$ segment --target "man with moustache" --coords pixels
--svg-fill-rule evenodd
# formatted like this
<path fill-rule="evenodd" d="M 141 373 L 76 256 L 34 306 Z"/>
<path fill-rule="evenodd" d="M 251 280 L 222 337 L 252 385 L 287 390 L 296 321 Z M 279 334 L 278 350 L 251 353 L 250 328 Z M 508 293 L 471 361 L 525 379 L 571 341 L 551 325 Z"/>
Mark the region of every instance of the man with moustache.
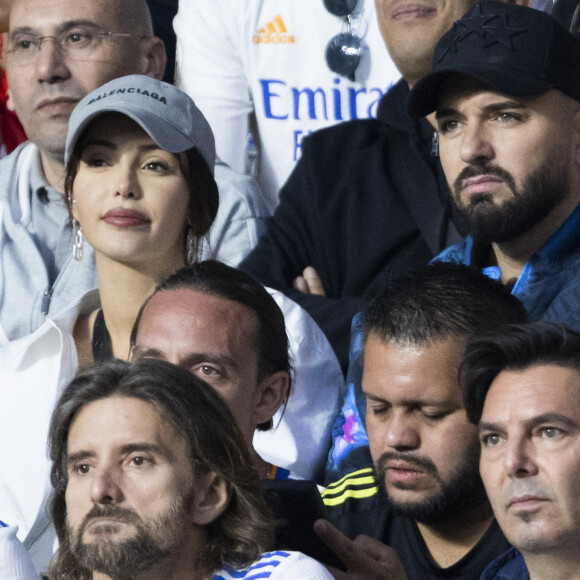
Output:
<path fill-rule="evenodd" d="M 263 496 L 242 435 L 233 416 L 215 390 L 187 371 L 163 361 L 149 360 L 132 365 L 117 360 L 82 371 L 63 392 L 52 417 L 49 438 L 50 455 L 53 462 L 51 478 L 54 488 L 51 513 L 59 538 L 59 548 L 47 574 L 56 580 L 119 580 L 123 579 L 204 580 L 228 580 L 248 578 L 330 580 L 331 576 L 321 564 L 297 552 L 265 552 L 273 546 L 273 521 Z"/>
<path fill-rule="evenodd" d="M 547 14 L 521 7 L 483 1 L 456 24 L 441 40 L 435 50 L 433 72 L 415 86 L 408 101 L 410 114 L 420 117 L 435 111 L 439 135 L 439 156 L 449 184 L 455 222 L 467 237 L 438 256 L 438 260 L 469 264 L 502 281 L 524 304 L 531 320 L 546 319 L 580 328 L 580 76 L 580 43 Z"/>
<path fill-rule="evenodd" d="M 467 347 L 462 365 L 462 381 L 467 393 L 466 404 L 469 419 L 478 426 L 481 445 L 480 472 L 496 518 L 506 537 L 514 547 L 492 563 L 482 576 L 482 580 L 571 580 L 580 578 L 580 504 L 578 490 L 580 472 L 580 334 L 562 326 L 540 321 L 529 325 L 512 325 L 500 333 L 492 333 L 471 342 Z"/>
<path fill-rule="evenodd" d="M 502 285 L 469 268 L 452 264 L 435 264 L 410 277 L 400 279 L 371 302 L 364 314 L 364 366 L 362 386 L 367 401 L 366 426 L 374 467 L 353 472 L 327 488 L 323 493 L 330 521 L 349 538 L 342 537 L 328 522 L 317 522 L 315 529 L 350 569 L 344 579 L 372 577 L 368 571 L 388 560 L 393 565 L 393 553 L 386 550 L 384 544 L 390 546 L 401 561 L 408 578 L 474 580 L 490 562 L 509 546 L 495 521 L 478 474 L 479 444 L 476 428 L 468 422 L 463 402 L 463 392 L 457 380 L 457 372 L 467 338 L 509 322 L 525 322 L 525 308 Z"/>
<path fill-rule="evenodd" d="M 280 193 L 280 203 L 258 244 L 240 266 L 267 286 L 283 291 L 307 310 L 327 335 L 344 369 L 348 366 L 349 333 L 352 316 L 392 281 L 423 265 L 459 237 L 450 219 L 446 197 L 446 182 L 438 161 L 432 154 L 433 125 L 426 119 L 410 120 L 406 112 L 406 103 L 410 88 L 431 70 L 433 51 L 437 42 L 453 23 L 475 4 L 475 0 L 375 0 L 380 29 L 390 55 L 403 77 L 380 101 L 376 119 L 352 121 L 319 131 L 302 141 L 302 156 Z"/>

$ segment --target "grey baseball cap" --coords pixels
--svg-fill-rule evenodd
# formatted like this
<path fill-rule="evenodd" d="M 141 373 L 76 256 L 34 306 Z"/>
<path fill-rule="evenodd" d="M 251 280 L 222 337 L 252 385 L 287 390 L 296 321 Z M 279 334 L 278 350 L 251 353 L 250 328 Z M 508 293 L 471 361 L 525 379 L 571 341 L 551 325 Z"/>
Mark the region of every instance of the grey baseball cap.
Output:
<path fill-rule="evenodd" d="M 77 105 L 73 111 L 69 120 L 65 151 L 65 162 L 67 163 L 78 140 L 86 127 L 97 117 L 108 112 L 116 112 L 126 115 L 140 125 L 153 140 L 164 150 L 174 153 L 181 153 L 195 148 L 206 162 L 213 175 L 216 155 L 214 137 L 208 122 L 189 96 L 172 85 L 143 75 L 129 75 L 112 80 L 86 95 Z"/>

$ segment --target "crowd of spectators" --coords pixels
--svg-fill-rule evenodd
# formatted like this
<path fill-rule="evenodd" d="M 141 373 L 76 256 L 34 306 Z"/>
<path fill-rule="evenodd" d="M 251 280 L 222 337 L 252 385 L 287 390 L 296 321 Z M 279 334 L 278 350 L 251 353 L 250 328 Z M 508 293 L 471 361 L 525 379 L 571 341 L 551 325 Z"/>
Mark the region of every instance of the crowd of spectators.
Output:
<path fill-rule="evenodd" d="M 573 1 L 412 0 L 0 0 L 0 578 L 19 580 L 241 578 L 336 580 L 421 579 L 554 580 L 579 578 L 580 510 L 577 495 L 580 381 L 580 11 Z"/>

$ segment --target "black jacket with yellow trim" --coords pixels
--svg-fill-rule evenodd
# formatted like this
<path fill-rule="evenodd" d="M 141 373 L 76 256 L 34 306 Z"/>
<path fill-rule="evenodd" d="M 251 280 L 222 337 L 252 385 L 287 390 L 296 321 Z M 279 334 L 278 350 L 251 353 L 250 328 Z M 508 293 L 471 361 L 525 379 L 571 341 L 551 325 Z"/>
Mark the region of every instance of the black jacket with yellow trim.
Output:
<path fill-rule="evenodd" d="M 354 472 L 329 485 L 322 493 L 322 498 L 328 512 L 330 521 L 346 535 L 352 539 L 362 533 L 382 541 L 388 513 L 388 508 L 385 494 L 380 491 L 374 476 L 372 468 L 366 468 Z"/>
<path fill-rule="evenodd" d="M 477 580 L 487 565 L 510 547 L 495 520 L 475 547 L 460 560 L 448 568 L 440 568 L 431 558 L 414 520 L 393 514 L 389 507 L 386 494 L 376 481 L 372 468 L 365 468 L 349 474 L 327 487 L 322 493 L 323 501 L 327 509 L 329 520 L 348 537 L 352 539 L 361 534 L 365 534 L 389 545 L 396 551 L 402 562 L 409 580 L 435 580 L 442 579 L 465 580 Z"/>

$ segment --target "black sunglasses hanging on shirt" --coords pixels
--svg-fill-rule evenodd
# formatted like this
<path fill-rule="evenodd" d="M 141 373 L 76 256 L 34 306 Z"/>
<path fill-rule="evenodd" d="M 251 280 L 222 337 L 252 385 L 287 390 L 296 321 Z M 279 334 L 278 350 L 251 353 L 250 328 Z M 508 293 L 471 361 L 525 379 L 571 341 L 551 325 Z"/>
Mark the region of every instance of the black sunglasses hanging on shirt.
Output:
<path fill-rule="evenodd" d="M 357 35 L 353 33 L 352 28 L 353 13 L 359 0 L 323 0 L 327 10 L 334 15 L 340 17 L 344 17 L 343 28 L 342 32 L 331 38 L 327 45 L 325 54 L 327 65 L 332 71 L 353 81 L 355 80 L 355 72 L 360 63 L 361 56 L 363 48 L 361 39 Z"/>

